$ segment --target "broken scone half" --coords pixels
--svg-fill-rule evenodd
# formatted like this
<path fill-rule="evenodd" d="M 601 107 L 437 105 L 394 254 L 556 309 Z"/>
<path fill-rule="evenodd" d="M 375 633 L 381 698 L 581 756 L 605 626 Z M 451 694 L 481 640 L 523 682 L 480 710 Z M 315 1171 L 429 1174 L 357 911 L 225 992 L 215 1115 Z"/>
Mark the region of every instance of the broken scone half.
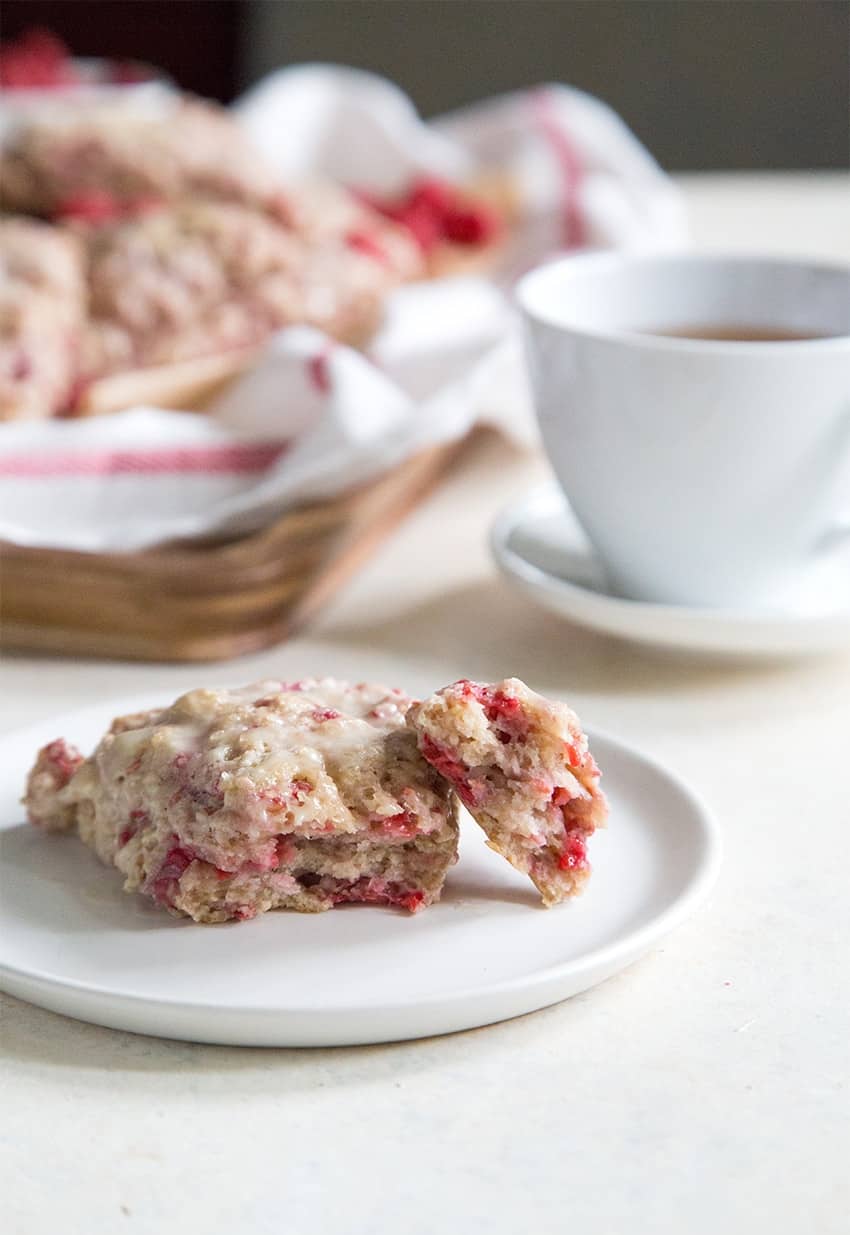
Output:
<path fill-rule="evenodd" d="M 447 871 L 456 859 L 458 830 L 450 787 L 421 757 L 404 717 L 411 700 L 401 691 L 367 683 L 352 685 L 329 678 L 264 682 L 236 690 L 193 690 L 168 707 L 117 718 L 88 759 L 60 738 L 42 749 L 29 776 L 25 800 L 30 821 L 51 831 L 76 831 L 104 862 L 122 872 L 126 891 L 137 891 L 171 912 L 202 922 L 240 921 L 275 908 L 316 911 L 351 902 L 388 905 L 414 912 L 438 900 Z"/>
<path fill-rule="evenodd" d="M 407 720 L 424 758 L 450 783 L 472 816 L 485 832 L 490 846 L 532 879 L 548 907 L 580 892 L 590 873 L 586 842 L 591 834 L 607 820 L 607 803 L 599 785 L 600 775 L 577 717 L 567 705 L 541 697 L 519 680 L 512 678 L 490 685 L 461 680 L 408 709 Z"/>

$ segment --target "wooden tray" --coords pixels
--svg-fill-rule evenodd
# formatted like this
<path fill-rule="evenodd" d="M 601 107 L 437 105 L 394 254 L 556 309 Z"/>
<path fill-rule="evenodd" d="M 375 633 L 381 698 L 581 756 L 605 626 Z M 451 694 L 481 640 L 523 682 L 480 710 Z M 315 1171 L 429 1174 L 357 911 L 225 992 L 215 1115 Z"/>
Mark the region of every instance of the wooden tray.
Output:
<path fill-rule="evenodd" d="M 377 544 L 425 495 L 461 448 L 463 443 L 425 451 L 365 488 L 336 499 L 297 508 L 259 532 L 231 541 L 177 543 L 135 553 L 97 554 L 0 544 L 0 643 L 7 648 L 140 660 L 195 661 L 227 659 L 279 643 L 305 622 L 351 574 Z"/>

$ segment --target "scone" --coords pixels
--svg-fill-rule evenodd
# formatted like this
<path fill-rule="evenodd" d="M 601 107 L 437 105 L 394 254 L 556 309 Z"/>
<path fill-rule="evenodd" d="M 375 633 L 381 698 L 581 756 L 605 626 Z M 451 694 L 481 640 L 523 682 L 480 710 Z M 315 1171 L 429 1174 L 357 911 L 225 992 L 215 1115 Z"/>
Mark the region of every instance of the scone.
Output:
<path fill-rule="evenodd" d="M 198 195 L 263 206 L 275 198 L 277 180 L 234 119 L 222 107 L 192 99 L 163 102 L 159 109 L 144 110 L 81 98 L 31 118 L 14 132 L 0 150 L 0 168 L 5 208 L 52 218 L 82 218 L 93 222 L 133 215 L 153 200 L 169 200 Z"/>
<path fill-rule="evenodd" d="M 138 891 L 175 914 L 206 923 L 246 919 L 277 907 L 316 912 L 345 902 L 363 902 L 418 910 L 439 898 L 446 872 L 456 859 L 458 830 L 450 788 L 418 753 L 415 737 L 403 720 L 411 700 L 400 691 L 367 684 L 352 686 L 330 679 L 264 683 L 237 690 L 194 690 L 170 707 L 119 718 L 87 760 L 61 738 L 42 749 L 29 776 L 25 801 L 31 821 L 52 831 L 75 830 L 105 863 L 118 867 L 128 891 Z"/>
<path fill-rule="evenodd" d="M 84 310 L 83 257 L 75 238 L 48 225 L 29 219 L 7 217 L 0 220 L 0 420 L 46 418 L 65 408 L 73 397 Z"/>
<path fill-rule="evenodd" d="M 311 243 L 261 212 L 230 203 L 198 199 L 151 211 L 136 219 L 84 229 L 80 236 L 87 250 L 90 317 L 86 337 L 85 374 L 91 380 L 110 373 L 167 364 L 259 346 L 275 329 L 294 324 L 309 324 L 344 342 L 363 343 L 380 322 L 385 296 L 404 276 L 400 271 L 339 242 Z"/>
<path fill-rule="evenodd" d="M 351 346 L 365 345 L 380 323 L 387 294 L 419 270 L 415 247 L 405 234 L 374 215 L 376 229 L 365 231 L 364 209 L 352 199 L 354 214 L 364 229 L 316 235 L 290 226 L 271 214 L 232 202 L 201 199 L 149 206 L 136 216 L 56 225 L 17 216 L 0 220 L 0 420 L 111 410 L 141 402 L 170 406 L 198 404 L 198 394 L 241 371 L 275 330 L 306 323 Z"/>
<path fill-rule="evenodd" d="M 453 786 L 464 805 L 486 833 L 490 846 L 533 880 L 547 907 L 580 892 L 591 871 L 586 849 L 589 836 L 606 821 L 607 805 L 599 786 L 600 776 L 575 713 L 563 703 L 546 700 L 517 679 L 508 679 L 492 686 L 461 680 L 411 707 L 406 718 L 425 759 Z"/>

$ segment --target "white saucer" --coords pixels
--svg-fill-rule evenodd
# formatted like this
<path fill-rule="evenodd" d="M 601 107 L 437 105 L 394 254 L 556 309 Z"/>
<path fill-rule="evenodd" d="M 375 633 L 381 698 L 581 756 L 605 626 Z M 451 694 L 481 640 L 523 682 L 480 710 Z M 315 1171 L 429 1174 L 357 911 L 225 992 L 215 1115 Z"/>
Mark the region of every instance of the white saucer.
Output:
<path fill-rule="evenodd" d="M 603 570 L 560 489 L 551 484 L 535 490 L 508 506 L 495 521 L 491 534 L 491 548 L 500 570 L 531 598 L 553 612 L 580 625 L 639 642 L 694 651 L 758 657 L 812 655 L 850 646 L 850 560 L 833 557 L 824 560 L 819 574 L 813 572 L 793 604 L 774 609 L 752 610 L 711 609 L 638 602 L 608 592 Z"/>
<path fill-rule="evenodd" d="M 715 823 L 691 791 L 662 767 L 617 741 L 597 733 L 591 738 L 611 805 L 611 824 L 590 843 L 595 871 L 585 894 L 573 903 L 543 911 L 530 884 L 484 845 L 479 829 L 466 819 L 459 863 L 450 873 L 441 903 L 414 917 L 381 908 L 350 906 L 319 915 L 276 912 L 242 924 L 200 926 L 170 917 L 137 896 L 122 893 L 119 873 L 105 867 L 74 837 L 46 835 L 22 821 L 21 782 L 38 746 L 61 734 L 89 750 L 114 715 L 160 702 L 161 697 L 100 705 L 0 738 L 0 989 L 53 1011 L 106 1026 L 165 1037 L 250 1046 L 344 1045 L 399 1040 L 467 1029 L 531 1012 L 587 989 L 634 961 L 692 912 L 708 892 L 717 874 L 720 845 Z"/>

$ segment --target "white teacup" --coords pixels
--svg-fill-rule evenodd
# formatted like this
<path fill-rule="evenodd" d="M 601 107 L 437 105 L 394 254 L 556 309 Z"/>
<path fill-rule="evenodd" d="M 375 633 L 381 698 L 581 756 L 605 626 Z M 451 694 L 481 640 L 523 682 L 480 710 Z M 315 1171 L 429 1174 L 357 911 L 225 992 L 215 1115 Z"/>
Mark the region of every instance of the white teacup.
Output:
<path fill-rule="evenodd" d="M 561 259 L 527 274 L 518 286 L 537 414 L 548 455 L 560 482 L 618 592 L 640 600 L 710 606 L 762 603 L 784 593 L 826 547 L 850 532 L 850 269 L 797 261 L 683 255 L 650 257 L 597 253 Z M 775 341 L 722 340 L 651 333 L 700 329 L 819 336 Z"/>

